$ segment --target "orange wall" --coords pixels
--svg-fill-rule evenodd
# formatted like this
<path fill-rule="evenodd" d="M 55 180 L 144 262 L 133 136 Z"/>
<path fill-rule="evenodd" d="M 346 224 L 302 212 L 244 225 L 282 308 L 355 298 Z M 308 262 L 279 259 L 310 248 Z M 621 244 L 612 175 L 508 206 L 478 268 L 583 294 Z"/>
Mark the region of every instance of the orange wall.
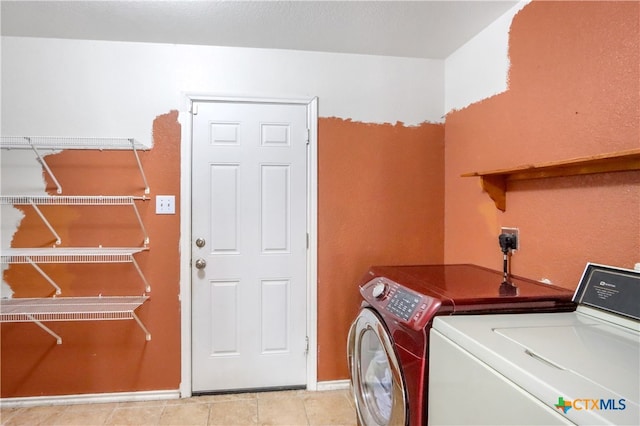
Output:
<path fill-rule="evenodd" d="M 509 52 L 511 63 L 508 91 L 447 115 L 445 129 L 446 210 L 445 219 L 445 259 L 446 263 L 469 262 L 497 269 L 502 267 L 497 238 L 501 226 L 519 227 L 521 236 L 521 250 L 513 256 L 513 272 L 534 279 L 549 278 L 556 284 L 569 288 L 575 287 L 587 261 L 632 268 L 640 259 L 640 173 L 636 171 L 518 182 L 508 185 L 506 212 L 497 211 L 487 194 L 482 192 L 478 178 L 460 178 L 461 173 L 511 167 L 526 164 L 561 160 L 640 147 L 640 30 L 640 2 L 541 2 L 535 1 L 524 8 L 515 18 L 511 26 Z"/>
<path fill-rule="evenodd" d="M 357 283 L 371 264 L 474 263 L 498 269 L 502 266 L 497 239 L 500 225 L 520 227 L 523 248 L 513 258 L 513 272 L 533 278 L 549 278 L 558 284 L 573 288 L 587 260 L 629 267 L 640 260 L 640 175 L 634 172 L 551 179 L 510 184 L 505 214 L 496 209 L 475 178 L 460 178 L 460 173 L 562 159 L 639 147 L 639 6 L 637 2 L 533 2 L 516 15 L 511 31 L 510 52 L 512 65 L 509 91 L 447 115 L 446 125 L 365 124 L 336 118 L 319 119 L 319 244 L 318 251 L 319 381 L 348 378 L 345 354 L 346 334 L 360 304 Z M 179 216 L 154 215 L 153 198 L 139 206 L 151 240 L 150 250 L 137 258 L 152 286 L 151 299 L 137 311 L 154 338 L 147 343 L 134 321 L 111 322 L 57 323 L 50 326 L 65 339 L 61 346 L 34 324 L 2 324 L 1 397 L 176 389 L 180 384 Z M 140 178 L 130 152 L 65 152 L 47 157 L 68 194 L 140 194 Z M 139 245 L 141 238 L 135 218 L 129 208 L 57 207 L 49 211 L 66 245 Z M 44 266 L 62 284 L 64 295 L 140 294 L 143 287 L 131 264 Z M 140 154 L 153 195 L 176 194 L 179 206 L 180 129 L 175 111 L 154 120 L 154 149 Z M 19 297 L 50 295 L 51 288 L 30 268 L 13 264 L 4 276 Z M 26 215 L 14 240 L 14 246 L 52 245 L 52 239 L 32 209 L 24 208 Z M 40 284 L 33 287 L 19 284 L 31 280 Z"/>
<path fill-rule="evenodd" d="M 1 397 L 9 397 L 153 390 L 176 390 L 180 382 L 180 330 L 179 281 L 179 215 L 155 215 L 155 194 L 175 194 L 179 206 L 180 126 L 177 122 L 177 111 L 156 118 L 153 128 L 154 148 L 139 154 L 151 189 L 152 201 L 138 202 L 138 207 L 150 239 L 150 250 L 135 256 L 151 286 L 150 299 L 136 311 L 153 336 L 147 343 L 143 332 L 134 321 L 64 322 L 47 324 L 64 339 L 61 345 L 34 324 L 2 323 L 1 356 Z M 48 156 L 46 160 L 63 186 L 64 195 L 143 195 L 143 184 L 133 154 L 129 151 L 68 151 Z M 41 207 L 62 238 L 63 246 L 141 246 L 144 240 L 132 207 L 49 207 Z M 141 295 L 144 291 L 143 283 L 132 264 L 90 265 L 43 265 L 42 269 L 62 287 L 62 296 Z M 53 288 L 29 265 L 11 265 L 3 277 L 15 292 L 14 297 L 41 297 L 53 294 Z M 24 207 L 25 216 L 13 240 L 12 247 L 52 247 L 54 239 L 31 207 Z M 55 194 L 55 187 L 49 180 L 47 187 L 50 194 Z"/>
<path fill-rule="evenodd" d="M 360 302 L 356 283 L 371 264 L 442 263 L 444 230 L 443 205 L 443 126 L 427 124 L 415 127 L 356 123 L 332 118 L 319 120 L 319 326 L 319 380 L 347 378 L 345 346 L 348 326 L 355 316 Z M 64 338 L 61 346 L 34 324 L 2 324 L 2 397 L 177 389 L 180 383 L 179 234 L 179 216 L 154 215 L 154 194 L 176 194 L 179 206 L 180 127 L 175 112 L 158 118 L 154 124 L 154 148 L 140 155 L 152 192 L 151 201 L 137 204 L 151 240 L 150 250 L 135 257 L 152 286 L 151 297 L 137 312 L 152 334 L 152 341 L 145 342 L 143 333 L 133 321 L 54 323 L 50 327 Z M 103 195 L 142 194 L 140 177 L 131 152 L 66 151 L 46 158 L 63 186 L 66 195 L 98 194 Z M 140 246 L 142 237 L 131 207 L 42 207 L 61 236 L 65 246 Z M 43 269 L 62 286 L 63 296 L 104 295 L 134 295 L 143 293 L 142 283 L 131 264 L 111 265 L 43 265 Z M 12 284 L 16 297 L 40 297 L 52 294 L 52 289 L 29 265 L 12 265 L 5 273 L 5 280 Z M 13 247 L 52 246 L 53 239 L 32 209 L 24 208 L 25 217 L 13 241 Z M 48 181 L 49 192 L 53 194 L 56 188 Z"/>
<path fill-rule="evenodd" d="M 401 124 L 369 124 L 334 118 L 320 118 L 319 123 L 318 312 L 318 381 L 348 378 L 346 359 L 346 342 L 349 325 L 356 316 L 361 302 L 357 284 L 371 265 L 400 264 L 441 263 L 443 250 L 443 125 L 425 124 L 415 127 L 406 127 Z"/>

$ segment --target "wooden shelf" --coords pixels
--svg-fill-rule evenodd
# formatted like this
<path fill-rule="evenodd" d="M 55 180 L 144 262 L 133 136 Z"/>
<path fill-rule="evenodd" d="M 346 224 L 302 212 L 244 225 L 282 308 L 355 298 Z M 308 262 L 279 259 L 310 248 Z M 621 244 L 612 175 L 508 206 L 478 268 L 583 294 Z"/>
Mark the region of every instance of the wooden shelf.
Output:
<path fill-rule="evenodd" d="M 562 161 L 544 163 L 533 165 L 524 165 L 512 168 L 462 174 L 461 177 L 480 177 L 483 190 L 487 192 L 500 211 L 506 211 L 506 201 L 507 183 L 511 181 L 525 180 L 558 177 L 623 171 L 640 170 L 640 148 L 618 152 L 571 159 Z"/>

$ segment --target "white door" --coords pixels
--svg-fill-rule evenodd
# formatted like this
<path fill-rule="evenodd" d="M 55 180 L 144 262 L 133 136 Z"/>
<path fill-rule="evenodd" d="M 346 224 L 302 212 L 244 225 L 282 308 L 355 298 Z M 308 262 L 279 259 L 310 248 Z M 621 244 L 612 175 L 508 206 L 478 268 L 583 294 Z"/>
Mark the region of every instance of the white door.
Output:
<path fill-rule="evenodd" d="M 306 384 L 307 222 L 307 105 L 289 104 L 211 101 L 194 103 L 192 185 L 192 388 L 194 392 L 296 386 Z"/>

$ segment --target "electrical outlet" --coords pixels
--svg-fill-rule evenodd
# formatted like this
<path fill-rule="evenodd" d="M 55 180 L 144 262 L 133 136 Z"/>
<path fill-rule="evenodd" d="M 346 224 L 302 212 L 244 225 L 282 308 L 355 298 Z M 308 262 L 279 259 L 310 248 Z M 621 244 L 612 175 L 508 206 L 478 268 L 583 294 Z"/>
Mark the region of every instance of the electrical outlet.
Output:
<path fill-rule="evenodd" d="M 517 251 L 520 247 L 520 243 L 519 230 L 518 228 L 502 227 L 501 228 L 501 233 L 504 234 L 508 234 L 513 236 L 515 243 L 515 247 L 513 247 L 513 251 Z"/>
<path fill-rule="evenodd" d="M 156 195 L 156 214 L 175 214 L 175 195 Z"/>

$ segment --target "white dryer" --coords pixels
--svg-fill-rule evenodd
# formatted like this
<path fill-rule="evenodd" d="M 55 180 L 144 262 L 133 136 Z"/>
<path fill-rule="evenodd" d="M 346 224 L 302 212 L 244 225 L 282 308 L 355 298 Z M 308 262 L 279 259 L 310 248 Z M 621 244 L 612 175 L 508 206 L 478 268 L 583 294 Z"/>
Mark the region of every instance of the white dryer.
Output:
<path fill-rule="evenodd" d="M 640 425 L 640 272 L 589 263 L 573 298 L 579 305 L 576 312 L 437 317 L 430 332 L 429 399 L 429 424 L 551 425 L 558 424 L 603 425 Z"/>

